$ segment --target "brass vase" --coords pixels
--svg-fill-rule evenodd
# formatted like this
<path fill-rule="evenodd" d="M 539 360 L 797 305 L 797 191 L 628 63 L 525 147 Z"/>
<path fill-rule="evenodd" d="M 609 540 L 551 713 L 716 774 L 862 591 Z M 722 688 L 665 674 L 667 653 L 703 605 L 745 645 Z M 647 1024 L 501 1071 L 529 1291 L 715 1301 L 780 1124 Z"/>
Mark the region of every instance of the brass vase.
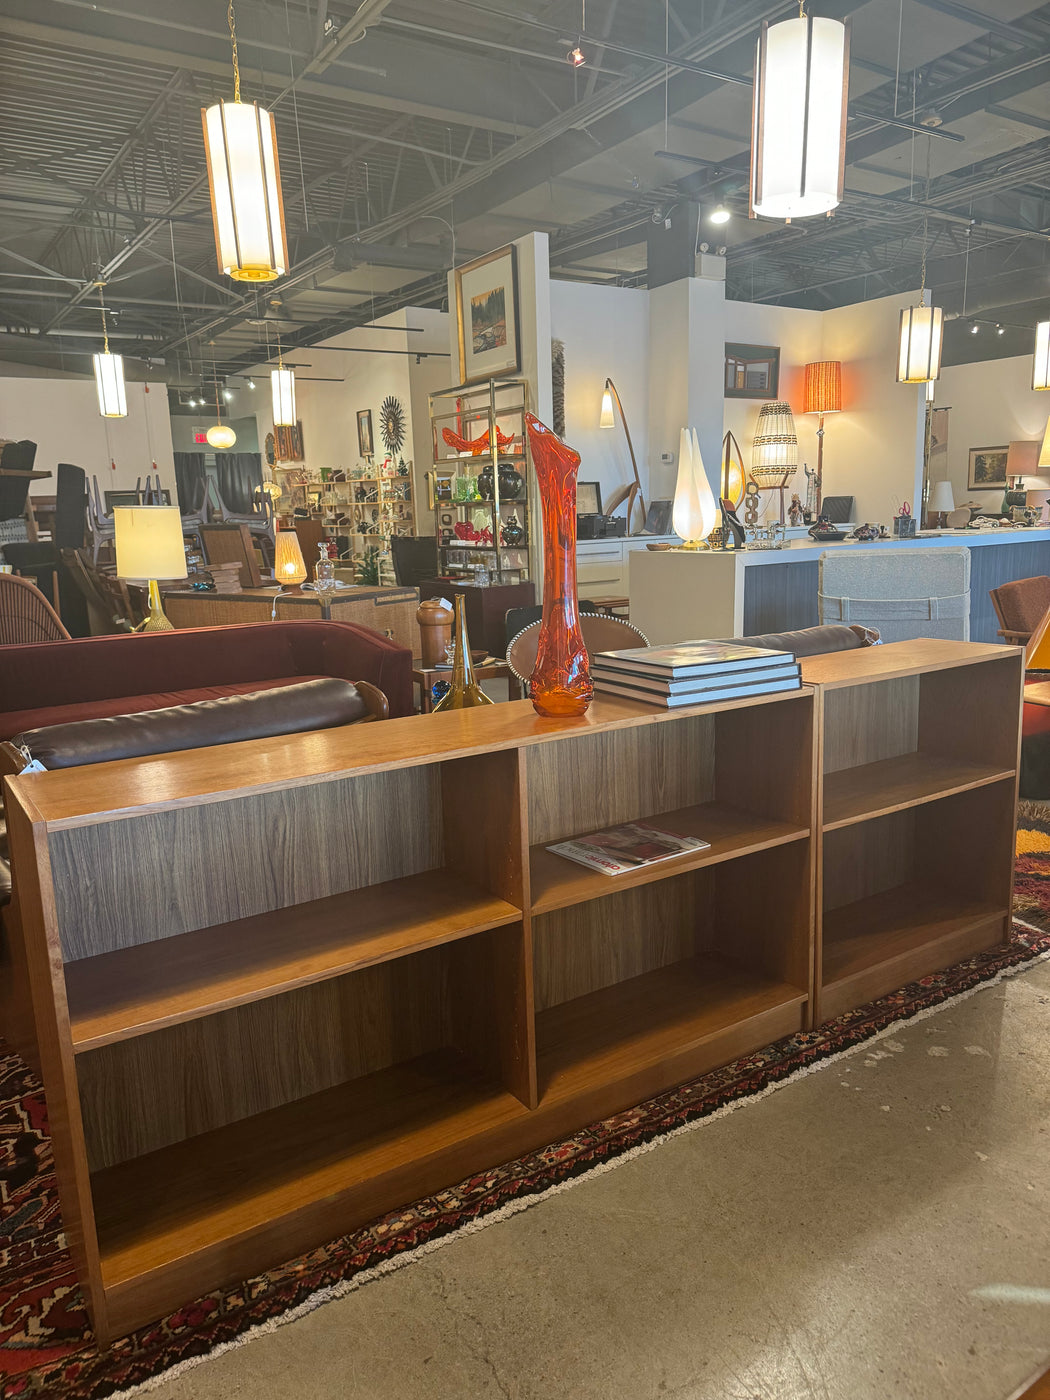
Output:
<path fill-rule="evenodd" d="M 434 707 L 433 712 L 463 709 L 493 704 L 493 700 L 484 693 L 474 674 L 465 610 L 466 596 L 458 593 L 455 597 L 455 650 L 452 669 L 450 688 Z"/>

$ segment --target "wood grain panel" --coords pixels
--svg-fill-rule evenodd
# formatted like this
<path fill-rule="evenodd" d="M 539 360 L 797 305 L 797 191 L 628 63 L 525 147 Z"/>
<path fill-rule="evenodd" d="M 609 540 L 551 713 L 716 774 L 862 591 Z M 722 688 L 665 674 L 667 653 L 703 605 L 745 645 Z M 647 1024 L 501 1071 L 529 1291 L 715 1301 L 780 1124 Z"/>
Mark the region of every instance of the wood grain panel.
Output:
<path fill-rule="evenodd" d="M 809 828 L 816 780 L 814 700 L 811 695 L 801 695 L 793 702 L 765 712 L 759 724 L 745 711 L 729 709 L 716 717 L 716 791 L 719 801 Z"/>
<path fill-rule="evenodd" d="M 533 928 L 537 1012 L 547 1008 L 693 956 L 697 950 L 697 924 L 707 921 L 710 904 L 710 871 L 697 871 L 534 917 Z"/>
<path fill-rule="evenodd" d="M 917 749 L 920 677 L 912 676 L 826 692 L 824 699 L 824 772 L 830 773 L 911 753 Z M 948 672 L 954 683 L 958 685 L 958 673 Z"/>
<path fill-rule="evenodd" d="M 909 880 L 915 872 L 915 837 L 917 812 L 927 810 L 912 808 L 881 818 L 825 833 L 823 861 L 823 908 L 829 911 L 879 893 Z"/>
<path fill-rule="evenodd" d="M 199 807 L 145 813 L 133 819 L 54 832 L 50 840 L 63 953 L 67 961 L 148 942 L 431 869 L 442 862 L 439 777 L 435 764 L 252 796 Z"/>
<path fill-rule="evenodd" d="M 1005 649 L 1001 660 L 956 671 L 936 672 L 922 678 L 919 717 L 919 745 L 925 751 L 943 756 L 991 764 L 1003 769 L 1013 769 L 1017 764 L 1017 726 L 1022 700 L 1024 669 L 1023 652 L 1018 648 Z"/>
<path fill-rule="evenodd" d="M 537 1089 L 531 947 L 523 923 L 477 936 L 449 952 L 453 1043 L 490 1079 L 510 1090 L 527 1107 L 536 1107 Z"/>
<path fill-rule="evenodd" d="M 819 585 L 819 563 L 815 560 L 805 562 L 763 565 L 744 568 L 743 624 L 745 637 L 815 626 L 819 621 L 818 593 Z"/>
<path fill-rule="evenodd" d="M 448 964 L 443 947 L 277 997 L 89 1052 L 77 1058 L 89 1161 L 94 1171 L 309 1095 L 446 1045 L 450 1038 Z"/>
<path fill-rule="evenodd" d="M 717 953 L 755 975 L 791 985 L 808 994 L 812 979 L 813 877 L 813 849 L 810 841 L 801 841 L 756 854 L 714 871 L 713 917 L 700 936 L 700 950 Z"/>
<path fill-rule="evenodd" d="M 1002 910 L 1009 908 L 1011 894 L 1015 829 L 1015 786 L 1012 778 L 1007 780 L 957 795 L 923 809 L 917 828 L 917 867 L 931 882 Z"/>
<path fill-rule="evenodd" d="M 599 828 L 713 800 L 714 794 L 714 717 L 707 714 L 680 718 L 676 725 L 655 724 L 582 736 L 568 750 L 557 746 L 541 746 L 528 751 L 528 827 L 532 843 L 556 841 Z"/>

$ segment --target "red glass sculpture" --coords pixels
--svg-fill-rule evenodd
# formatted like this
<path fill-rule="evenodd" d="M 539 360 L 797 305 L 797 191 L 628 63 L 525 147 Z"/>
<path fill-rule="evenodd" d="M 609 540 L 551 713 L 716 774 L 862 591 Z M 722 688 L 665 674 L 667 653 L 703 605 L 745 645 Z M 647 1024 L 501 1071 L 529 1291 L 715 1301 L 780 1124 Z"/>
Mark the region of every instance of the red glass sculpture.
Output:
<path fill-rule="evenodd" d="M 578 613 L 576 566 L 577 502 L 577 473 L 581 457 L 535 417 L 526 412 L 527 431 L 542 504 L 544 565 L 543 610 L 536 664 L 529 686 L 534 707 L 541 716 L 567 717 L 584 715 L 594 694 Z"/>
<path fill-rule="evenodd" d="M 489 446 L 489 434 L 488 430 L 477 439 L 467 439 L 446 426 L 442 431 L 442 436 L 445 443 L 460 452 L 470 452 L 472 456 L 480 456 L 488 452 Z M 497 443 L 500 450 L 507 448 L 513 441 L 513 434 L 503 435 L 497 425 L 496 430 Z"/>

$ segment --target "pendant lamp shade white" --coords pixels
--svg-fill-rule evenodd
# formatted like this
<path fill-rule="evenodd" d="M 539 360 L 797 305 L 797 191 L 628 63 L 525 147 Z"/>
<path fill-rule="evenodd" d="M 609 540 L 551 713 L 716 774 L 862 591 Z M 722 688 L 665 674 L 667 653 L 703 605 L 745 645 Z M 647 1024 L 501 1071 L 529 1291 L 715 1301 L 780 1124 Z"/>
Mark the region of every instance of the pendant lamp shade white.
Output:
<path fill-rule="evenodd" d="M 679 463 L 672 517 L 673 528 L 689 548 L 697 548 L 713 530 L 717 517 L 717 510 L 711 487 L 706 475 L 698 441 L 695 431 L 683 427 L 680 433 Z"/>
<path fill-rule="evenodd" d="M 752 215 L 787 219 L 825 214 L 838 206 L 843 194 L 849 67 L 849 29 L 838 20 L 802 16 L 772 25 L 763 22 L 757 47 L 753 101 L 750 201 Z"/>
<path fill-rule="evenodd" d="M 937 379 L 940 375 L 943 334 L 943 308 L 920 305 L 904 309 L 900 312 L 900 332 L 898 362 L 896 377 L 897 382 L 915 384 Z"/>
<path fill-rule="evenodd" d="M 1037 324 L 1033 365 L 1033 374 L 1032 389 L 1037 390 L 1050 390 L 1050 321 L 1045 321 Z"/>
<path fill-rule="evenodd" d="M 236 433 L 229 425 L 221 422 L 210 427 L 206 433 L 206 440 L 212 446 L 219 449 L 229 449 L 236 443 Z"/>
<path fill-rule="evenodd" d="M 127 417 L 126 391 L 122 356 L 107 352 L 93 354 L 93 361 L 100 416 L 110 418 Z"/>
<path fill-rule="evenodd" d="M 202 111 L 202 116 L 218 267 L 236 281 L 268 282 L 287 272 L 288 261 L 276 137 L 272 114 L 255 103 L 221 101 Z"/>
<path fill-rule="evenodd" d="M 275 426 L 294 426 L 296 422 L 295 378 L 293 370 L 287 369 L 281 365 L 271 372 L 272 402 L 272 418 Z"/>

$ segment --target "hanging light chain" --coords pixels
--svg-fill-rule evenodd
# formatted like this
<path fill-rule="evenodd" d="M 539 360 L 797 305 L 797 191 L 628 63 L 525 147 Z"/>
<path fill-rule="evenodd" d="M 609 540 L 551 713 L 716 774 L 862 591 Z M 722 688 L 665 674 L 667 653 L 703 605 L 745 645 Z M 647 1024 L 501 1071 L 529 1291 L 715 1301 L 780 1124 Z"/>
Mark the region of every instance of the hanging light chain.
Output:
<path fill-rule="evenodd" d="M 925 306 L 925 290 L 927 266 L 928 234 L 929 215 L 928 208 L 924 207 L 921 264 L 920 291 L 919 306 Z M 931 155 L 930 150 L 932 142 L 928 136 L 924 196 L 924 206 L 928 206 L 929 196 Z"/>
<path fill-rule="evenodd" d="M 237 41 L 235 27 L 234 0 L 229 0 L 228 11 L 227 15 L 231 41 L 234 82 L 234 102 L 240 102 L 240 80 Z"/>
<path fill-rule="evenodd" d="M 104 353 L 109 355 L 108 335 L 106 311 L 103 294 L 103 288 L 105 284 L 102 280 L 95 284 L 98 286 L 103 327 L 104 341 Z"/>

